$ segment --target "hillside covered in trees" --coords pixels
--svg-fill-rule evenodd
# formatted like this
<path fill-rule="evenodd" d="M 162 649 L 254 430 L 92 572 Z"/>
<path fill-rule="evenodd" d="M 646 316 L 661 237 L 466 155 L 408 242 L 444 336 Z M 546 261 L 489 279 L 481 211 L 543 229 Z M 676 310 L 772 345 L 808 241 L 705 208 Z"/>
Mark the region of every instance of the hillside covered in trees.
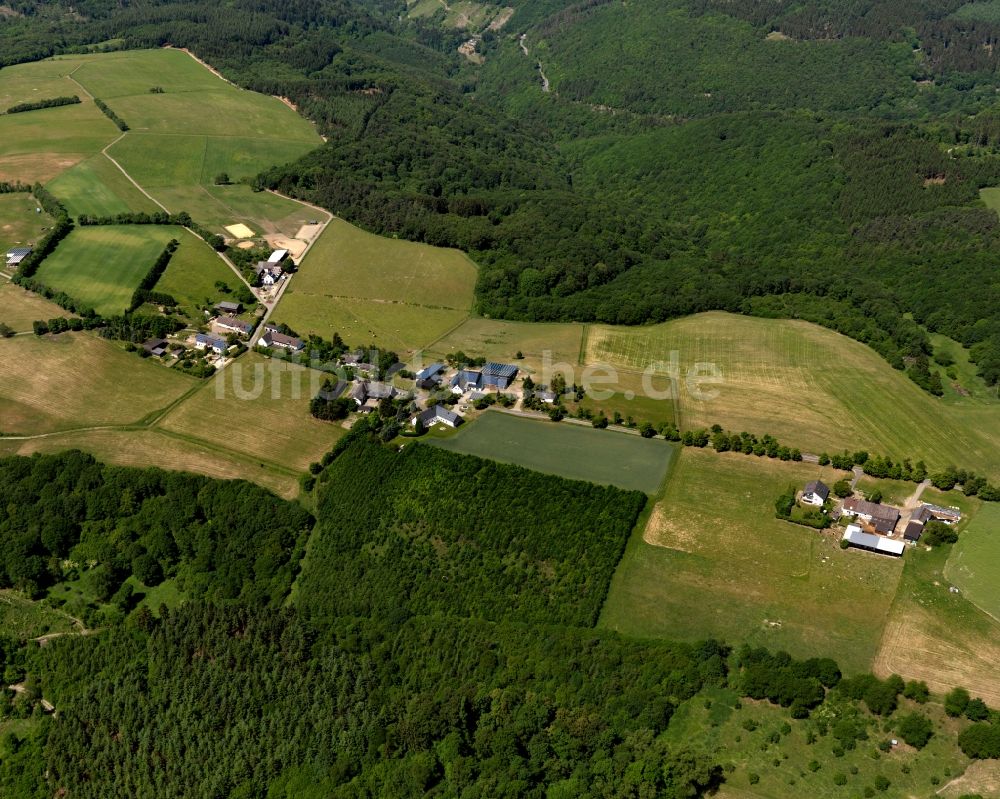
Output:
<path fill-rule="evenodd" d="M 485 31 L 478 45 L 486 63 L 474 66 L 455 51 L 470 32 L 449 27 L 441 15 L 410 20 L 403 3 L 314 0 L 207 5 L 169 0 L 141 7 L 101 1 L 40 3 L 21 1 L 0 19 L 0 60 L 11 64 L 101 42 L 103 47 L 187 46 L 243 86 L 291 98 L 329 139 L 324 146 L 293 164 L 276 167 L 255 182 L 314 201 L 374 231 L 465 249 L 481 264 L 477 307 L 482 314 L 532 320 L 590 320 L 634 324 L 710 309 L 811 319 L 866 342 L 930 391 L 928 328 L 962 341 L 988 384 L 1000 380 L 1000 324 L 992 254 L 997 248 L 998 220 L 978 199 L 978 188 L 1000 184 L 997 21 L 983 3 L 818 2 L 683 0 L 623 4 L 550 0 L 511 3 L 516 12 L 500 31 Z M 542 63 L 553 91 L 542 92 L 537 65 Z"/>
<path fill-rule="evenodd" d="M 304 550 L 296 533 L 313 520 L 301 507 L 244 484 L 102 465 L 79 453 L 0 460 L 0 537 L 7 550 L 27 547 L 48 563 L 53 584 L 33 588 L 42 604 L 58 605 L 62 583 L 88 586 L 88 576 L 122 564 L 122 553 L 142 546 L 171 579 L 186 568 L 199 577 L 182 603 L 138 604 L 92 597 L 96 630 L 32 640 L 0 635 L 0 668 L 17 691 L 0 691 L 0 795 L 20 797 L 298 799 L 315 797 L 507 796 L 696 798 L 731 780 L 736 786 L 759 780 L 735 752 L 695 745 L 672 732 L 678 714 L 686 725 L 695 706 L 710 711 L 717 721 L 742 713 L 740 738 L 757 734 L 766 759 L 780 765 L 786 735 L 800 736 L 814 756 L 812 772 L 860 747 L 887 747 L 890 730 L 918 752 L 930 743 L 936 776 L 962 746 L 973 757 L 992 757 L 997 715 L 962 690 L 946 697 L 946 713 L 974 721 L 945 727 L 938 711 L 926 711 L 927 685 L 861 675 L 845 677 L 829 657 L 800 660 L 746 645 L 735 650 L 720 642 L 682 643 L 631 640 L 593 627 L 595 614 L 643 496 L 494 464 L 416 444 L 401 452 L 359 434 L 330 454 L 319 477 L 318 516 L 297 583 L 287 581 Z M 886 792 L 895 780 L 909 780 L 910 765 L 889 760 L 873 772 L 841 769 L 833 784 Z M 48 557 L 56 518 L 79 526 L 64 540 L 82 575 L 66 575 Z M 219 547 L 208 530 L 226 525 L 233 546 Z M 152 566 L 116 571 L 125 585 Z M 536 506 L 547 498 L 561 520 Z M 184 543 L 200 539 L 193 557 Z M 765 718 L 774 728 L 755 733 Z"/>

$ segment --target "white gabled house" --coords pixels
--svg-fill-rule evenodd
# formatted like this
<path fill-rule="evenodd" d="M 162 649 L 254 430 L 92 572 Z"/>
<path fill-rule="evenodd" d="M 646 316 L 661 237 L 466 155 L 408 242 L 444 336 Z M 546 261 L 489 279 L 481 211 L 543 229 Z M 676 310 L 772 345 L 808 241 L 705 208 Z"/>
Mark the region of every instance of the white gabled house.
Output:
<path fill-rule="evenodd" d="M 811 481 L 805 485 L 802 496 L 803 503 L 815 506 L 822 507 L 828 498 L 830 490 L 825 484 L 820 481 Z"/>

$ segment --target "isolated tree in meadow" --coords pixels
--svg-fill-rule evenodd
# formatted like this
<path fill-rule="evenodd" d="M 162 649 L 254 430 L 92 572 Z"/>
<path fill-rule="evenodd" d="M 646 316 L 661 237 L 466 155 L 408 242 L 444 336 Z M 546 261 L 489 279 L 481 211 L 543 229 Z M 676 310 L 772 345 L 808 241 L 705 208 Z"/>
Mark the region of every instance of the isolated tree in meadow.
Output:
<path fill-rule="evenodd" d="M 229 175 L 225 172 L 221 172 L 216 175 L 214 181 L 215 185 L 228 185 L 231 183 Z"/>
<path fill-rule="evenodd" d="M 919 749 L 923 748 L 930 739 L 933 733 L 933 723 L 925 714 L 913 712 L 901 717 L 897 725 L 897 731 L 900 737 L 909 745 Z"/>
<path fill-rule="evenodd" d="M 946 695 L 944 705 L 947 715 L 951 717 L 959 717 L 965 712 L 971 698 L 967 690 L 960 687 L 956 687 Z"/>

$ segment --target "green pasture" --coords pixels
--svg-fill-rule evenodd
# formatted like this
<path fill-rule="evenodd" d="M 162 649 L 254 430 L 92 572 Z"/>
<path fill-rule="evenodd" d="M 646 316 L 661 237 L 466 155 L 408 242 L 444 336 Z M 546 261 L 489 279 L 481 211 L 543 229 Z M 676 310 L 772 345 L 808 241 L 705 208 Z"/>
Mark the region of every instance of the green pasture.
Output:
<path fill-rule="evenodd" d="M 60 97 L 77 96 L 85 100 L 85 94 L 79 87 L 65 76 L 61 68 L 39 68 L 33 64 L 19 64 L 4 68 L 0 80 L 0 114 L 10 107 L 20 103 L 35 102 Z"/>
<path fill-rule="evenodd" d="M 943 353 L 951 356 L 955 362 L 951 367 L 944 367 L 932 362 L 931 368 L 940 373 L 945 393 L 943 399 L 948 402 L 966 404 L 978 400 L 988 404 L 996 403 L 999 396 L 997 387 L 988 387 L 977 372 L 977 366 L 969 361 L 969 351 L 956 341 L 940 334 L 930 334 L 930 339 L 934 348 L 934 354 Z M 948 370 L 953 370 L 954 378 L 948 375 Z"/>
<path fill-rule="evenodd" d="M 832 736 L 830 718 L 823 727 L 814 719 L 789 719 L 787 711 L 768 703 L 742 700 L 731 690 L 709 689 L 678 706 L 664 735 L 669 744 L 714 757 L 732 768 L 717 795 L 722 799 L 784 799 L 788 797 L 809 797 L 813 799 L 849 799 L 868 795 L 864 790 L 871 789 L 877 776 L 883 776 L 891 782 L 887 792 L 872 795 L 895 798 L 933 796 L 932 777 L 942 786 L 963 772 L 970 762 L 956 745 L 956 731 L 961 725 L 947 718 L 941 705 L 933 702 L 922 706 L 903 699 L 887 730 L 880 729 L 879 720 L 861 711 L 868 724 L 868 740 L 858 742 L 856 748 L 836 754 L 839 742 Z M 890 736 L 899 717 L 915 710 L 932 717 L 937 733 L 921 751 L 903 745 L 883 754 L 876 745 Z M 835 774 L 844 776 L 844 785 L 836 785 Z M 755 774 L 759 780 L 751 785 L 750 774 Z M 828 707 L 825 714 L 839 712 Z"/>
<path fill-rule="evenodd" d="M 394 303 L 334 297 L 295 291 L 300 272 L 286 290 L 274 314 L 275 321 L 285 323 L 302 335 L 313 333 L 329 338 L 336 331 L 345 341 L 358 346 L 374 346 L 395 351 L 401 355 L 420 349 L 429 341 L 439 337 L 445 332 L 459 324 L 467 317 L 464 311 L 439 308 L 432 309 L 400 303 Z"/>
<path fill-rule="evenodd" d="M 688 640 L 718 637 L 732 643 L 744 642 L 788 651 L 797 656 L 834 656 L 849 673 L 870 669 L 903 566 L 899 560 L 857 551 L 841 551 L 837 534 L 820 532 L 774 518 L 774 500 L 791 485 L 799 487 L 817 477 L 831 484 L 840 474 L 827 467 L 688 448 L 683 449 L 646 524 L 636 529 L 613 579 L 599 625 L 630 635 Z"/>
<path fill-rule="evenodd" d="M 183 231 L 175 227 L 145 226 L 119 226 L 84 227 L 75 229 L 43 263 L 36 277 L 45 284 L 93 307 L 100 315 L 111 315 L 121 313 L 127 309 L 134 291 L 170 239 L 179 238 Z"/>
<path fill-rule="evenodd" d="M 10 194 L 0 194 L 0 259 L 0 268 L 5 268 L 5 253 L 14 246 L 26 246 L 34 243 L 44 236 L 45 230 L 53 222 L 47 213 L 37 213 L 38 203 L 29 193 L 12 193 Z"/>
<path fill-rule="evenodd" d="M 1000 621 L 1000 506 L 996 503 L 983 503 L 966 528 L 961 533 L 958 543 L 954 545 L 945 572 L 949 579 L 962 590 L 968 599 L 996 619 Z"/>
<path fill-rule="evenodd" d="M 72 622 L 65 614 L 43 604 L 31 600 L 16 591 L 5 589 L 0 591 L 0 633 L 20 639 L 31 638 L 51 633 L 68 633 L 74 629 Z"/>
<path fill-rule="evenodd" d="M 443 336 L 463 322 L 472 307 L 476 268 L 472 261 L 459 251 L 376 236 L 335 218 L 309 252 L 276 310 L 276 318 L 303 334 L 314 332 L 327 336 L 336 331 L 351 343 L 370 343 L 403 351 L 420 349 Z"/>
<path fill-rule="evenodd" d="M 518 465 L 541 472 L 653 494 L 658 491 L 675 455 L 676 447 L 660 439 L 644 439 L 638 436 L 566 423 L 558 423 L 524 418 L 492 410 L 463 427 L 452 437 L 427 439 L 431 444 L 448 450 Z"/>
<path fill-rule="evenodd" d="M 588 328 L 587 363 L 608 363 L 639 371 L 656 362 L 669 363 L 675 352 L 681 380 L 679 403 L 683 428 L 708 427 L 717 423 L 730 430 L 772 434 L 787 445 L 813 452 L 866 449 L 898 458 L 923 459 L 931 470 L 956 463 L 1000 479 L 1000 402 L 944 402 L 926 393 L 866 346 L 834 332 L 802 321 L 760 319 L 713 311 L 653 326 L 629 328 L 594 325 Z M 698 383 L 698 364 L 712 364 L 722 376 L 719 384 Z"/>
<path fill-rule="evenodd" d="M 539 379 L 547 364 L 565 373 L 581 370 L 579 363 L 586 325 L 577 324 L 516 322 L 475 317 L 469 319 L 427 347 L 428 352 L 440 356 L 461 351 L 472 357 L 479 356 L 495 361 L 514 362 L 519 351 L 522 356 L 518 363 L 519 367 Z"/>
<path fill-rule="evenodd" d="M 0 116 L 0 180 L 19 180 L 31 183 L 39 181 L 44 183 L 80 161 L 98 152 L 120 134 L 117 129 L 90 101 L 79 104 L 45 109 L 21 114 Z M 5 69 L 0 71 L 0 87 L 3 80 Z"/>
<path fill-rule="evenodd" d="M 373 235 L 340 219 L 334 219 L 311 250 L 296 279 L 295 290 L 304 293 L 383 301 L 393 301 L 433 308 L 444 308 L 468 312 L 472 305 L 474 286 L 477 274 L 475 264 L 460 251 Z"/>
<path fill-rule="evenodd" d="M 205 319 L 198 309 L 204 305 L 213 305 L 228 296 L 215 287 L 216 281 L 222 281 L 232 289 L 239 285 L 240 280 L 213 250 L 199 238 L 184 230 L 183 235 L 179 237 L 180 245 L 154 289 L 173 296 L 186 316 L 197 324 Z"/>
<path fill-rule="evenodd" d="M 47 185 L 47 189 L 51 192 L 65 205 L 71 216 L 76 217 L 82 214 L 97 216 L 106 216 L 130 212 L 154 212 L 162 210 L 136 188 L 113 162 L 103 154 L 99 153 L 63 172 Z"/>
<path fill-rule="evenodd" d="M 1000 688 L 996 680 L 996 665 L 1000 660 L 1000 622 L 977 606 L 971 594 L 951 592 L 952 580 L 960 586 L 963 579 L 970 579 L 973 593 L 985 603 L 995 602 L 995 595 L 983 581 L 996 568 L 992 565 L 996 549 L 982 546 L 981 535 L 995 529 L 997 513 L 988 511 L 980 527 L 974 514 L 970 524 L 972 551 L 987 558 L 982 564 L 971 561 L 952 545 L 930 549 L 921 545 L 907 550 L 903 572 L 874 667 L 881 677 L 895 672 L 909 679 L 922 679 L 936 692 L 945 693 L 955 686 L 963 686 L 992 706 L 1000 706 Z"/>

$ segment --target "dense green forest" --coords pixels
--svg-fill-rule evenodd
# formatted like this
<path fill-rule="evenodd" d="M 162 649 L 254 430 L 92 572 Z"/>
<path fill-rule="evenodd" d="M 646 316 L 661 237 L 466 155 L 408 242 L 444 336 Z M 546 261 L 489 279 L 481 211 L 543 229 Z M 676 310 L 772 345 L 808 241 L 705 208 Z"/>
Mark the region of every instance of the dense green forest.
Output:
<path fill-rule="evenodd" d="M 936 384 L 925 327 L 961 340 L 989 384 L 1000 380 L 1000 300 L 992 262 L 999 222 L 976 197 L 978 188 L 1000 184 L 1000 158 L 997 154 L 998 21 L 979 4 L 882 1 L 853 3 L 728 0 L 641 0 L 628 4 L 542 0 L 513 3 L 515 14 L 502 30 L 482 33 L 483 66 L 471 65 L 455 51 L 469 33 L 446 26 L 442 16 L 408 20 L 403 3 L 338 0 L 239 2 L 218 6 L 168 0 L 140 7 L 97 0 L 43 3 L 21 1 L 0 19 L 0 63 L 17 63 L 73 48 L 186 45 L 243 86 L 292 98 L 329 139 L 323 148 L 256 178 L 256 182 L 319 203 L 371 230 L 468 250 L 481 266 L 476 303 L 481 314 L 531 320 L 595 320 L 634 324 L 710 309 L 811 319 L 868 343 L 930 391 Z M 538 62 L 551 82 L 552 92 L 541 92 Z"/>
<path fill-rule="evenodd" d="M 19 692 L 0 691 L 0 795 L 15 797 L 290 799 L 368 797 L 697 797 L 731 779 L 753 780 L 727 751 L 689 747 L 667 735 L 680 706 L 724 701 L 723 715 L 745 712 L 740 697 L 782 709 L 783 725 L 763 745 L 775 753 L 795 722 L 819 758 L 837 757 L 893 730 L 918 750 L 943 732 L 920 707 L 928 698 L 926 685 L 860 675 L 845 678 L 830 658 L 802 660 L 758 648 L 629 640 L 591 625 L 643 496 L 457 456 L 414 443 L 401 453 L 361 433 L 329 454 L 318 484 L 318 519 L 307 547 L 299 534 L 313 519 L 303 508 L 245 484 L 102 465 L 77 452 L 0 461 L 0 537 L 7 552 L 29 547 L 53 567 L 46 553 L 67 551 L 93 573 L 135 557 L 130 568 L 152 583 L 189 574 L 185 603 L 153 607 L 126 602 L 99 615 L 102 629 L 35 642 L 0 635 L 0 669 Z M 965 692 L 952 692 L 945 710 L 966 719 L 958 742 L 974 757 L 991 757 L 998 715 Z M 69 575 L 56 571 L 31 589 L 48 604 Z M 888 762 L 874 782 L 885 790 L 903 765 Z M 293 587 L 290 579 L 305 548 L 305 568 Z M 57 536 L 61 518 L 80 527 Z M 750 733 L 758 723 L 746 715 L 742 729 Z"/>
<path fill-rule="evenodd" d="M 358 441 L 341 454 L 320 477 L 320 525 L 313 537 L 300 581 L 303 608 L 315 615 L 381 615 L 397 611 L 590 626 L 595 624 L 612 575 L 645 500 L 645 495 L 543 475 L 514 466 L 468 457 L 416 444 L 398 453 Z"/>

